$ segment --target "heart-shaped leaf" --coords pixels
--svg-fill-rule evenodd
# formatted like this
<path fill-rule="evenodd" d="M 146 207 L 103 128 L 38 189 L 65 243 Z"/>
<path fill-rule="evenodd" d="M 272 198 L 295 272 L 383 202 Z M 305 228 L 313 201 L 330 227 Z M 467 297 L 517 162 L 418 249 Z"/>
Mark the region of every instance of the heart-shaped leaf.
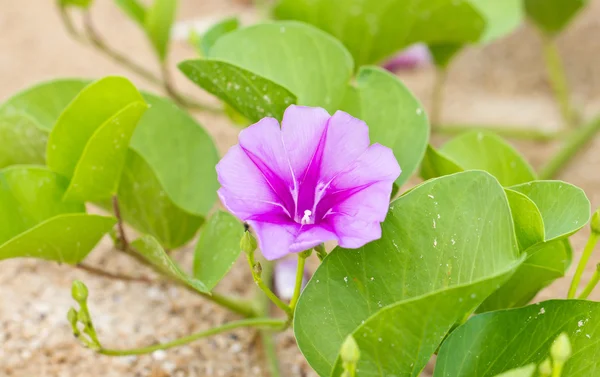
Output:
<path fill-rule="evenodd" d="M 47 132 L 41 130 L 37 122 L 30 117 L 24 114 L 2 115 L 0 112 L 0 140 L 2 140 L 2 148 L 0 148 L 0 168 L 18 164 L 45 164 L 45 155 L 44 153 L 47 140 Z"/>
<path fill-rule="evenodd" d="M 576 15 L 587 4 L 588 0 L 524 0 L 525 11 L 530 19 L 543 31 L 550 35 L 556 34 L 563 30 Z"/>
<path fill-rule="evenodd" d="M 479 12 L 483 16 L 486 25 L 484 33 L 480 37 L 479 43 L 486 43 L 508 34 L 517 28 L 523 20 L 524 14 L 522 3 L 523 0 L 468 0 Z"/>
<path fill-rule="evenodd" d="M 457 0 L 416 1 L 396 0 L 387 1 L 375 0 L 348 1 L 344 0 L 280 0 L 275 10 L 275 16 L 281 19 L 298 20 L 314 25 L 334 36 L 344 43 L 351 53 L 357 66 L 376 63 L 396 52 L 416 42 L 434 43 L 447 42 L 461 43 L 476 42 L 485 30 L 485 19 L 475 7 L 467 1 Z"/>
<path fill-rule="evenodd" d="M 144 23 L 145 29 L 152 44 L 160 60 L 165 61 L 168 51 L 171 28 L 175 18 L 178 0 L 153 0 L 152 4 L 145 11 Z M 135 11 L 139 13 L 139 10 Z"/>
<path fill-rule="evenodd" d="M 358 376 L 383 375 L 418 375 L 452 326 L 474 310 L 481 302 L 510 276 L 520 262 L 509 206 L 503 189 L 493 177 L 482 171 L 471 171 L 448 176 L 423 183 L 393 202 L 382 228 L 382 238 L 356 250 L 336 249 L 325 259 L 302 294 L 296 310 L 294 328 L 299 347 L 310 364 L 322 376 L 341 375 L 337 358 L 341 343 L 352 333 L 361 351 Z"/>
<path fill-rule="evenodd" d="M 600 303 L 587 301 L 571 300 L 552 300 L 522 308 L 477 315 L 455 330 L 443 344 L 438 354 L 434 377 L 473 377 L 490 377 L 514 368 L 533 363 L 538 364 L 548 357 L 551 344 L 560 333 L 564 332 L 568 335 L 573 351 L 572 355 L 565 364 L 562 376 L 576 377 L 595 376 L 600 366 L 597 355 L 600 351 L 600 329 L 598 325 L 600 316 Z"/>
<path fill-rule="evenodd" d="M 222 36 L 230 32 L 238 29 L 240 25 L 239 20 L 235 17 L 231 17 L 223 20 L 215 24 L 202 35 L 200 39 L 199 48 L 203 56 L 207 56 L 210 50 L 216 41 Z"/>
<path fill-rule="evenodd" d="M 154 267 L 169 277 L 198 291 L 203 293 L 207 293 L 208 289 L 202 281 L 193 278 L 186 274 L 169 256 L 155 238 L 149 235 L 145 235 L 132 242 L 131 247 L 149 263 Z"/>
<path fill-rule="evenodd" d="M 474 131 L 459 136 L 449 141 L 436 152 L 431 146 L 428 150 L 423 165 L 427 167 L 422 173 L 425 178 L 432 178 L 437 172 L 441 175 L 453 173 L 455 165 L 465 170 L 471 170 L 478 169 L 487 171 L 496 177 L 503 186 L 510 186 L 531 181 L 536 179 L 533 169 L 515 149 L 499 137 L 491 133 Z"/>
<path fill-rule="evenodd" d="M 191 80 L 199 86 L 224 101 L 252 122 L 256 122 L 265 117 L 273 117 L 281 121 L 285 109 L 290 105 L 296 103 L 297 99 L 289 90 L 273 82 L 232 64 L 214 60 L 188 60 L 179 64 L 179 69 Z"/>
<path fill-rule="evenodd" d="M 343 109 L 366 122 L 369 127 L 370 142 L 377 142 L 392 149 L 403 171 L 395 183 L 399 186 L 408 180 L 420 164 L 426 150 L 429 134 L 429 124 L 422 106 L 418 101 L 397 77 L 388 72 L 376 67 L 361 67 L 356 80 L 356 86 L 353 99 L 344 104 Z"/>
<path fill-rule="evenodd" d="M 116 222 L 115 218 L 84 214 L 85 209 L 82 203 L 69 203 L 61 201 L 68 183 L 63 177 L 41 167 L 15 166 L 0 170 L 0 243 L 0 259 L 19 257 L 32 257 L 68 263 L 78 263 L 90 252 L 103 235 L 107 233 Z"/>
<path fill-rule="evenodd" d="M 116 4 L 133 20 L 143 27 L 145 25 L 146 13 L 146 7 L 137 0 L 115 0 Z"/>
<path fill-rule="evenodd" d="M 69 188 L 65 194 L 65 200 L 86 201 L 98 201 L 106 199 L 116 194 L 119 180 L 125 160 L 128 144 L 137 124 L 147 107 L 140 93 L 127 79 L 119 77 L 107 77 L 93 83 L 83 89 L 61 114 L 48 139 L 47 162 L 51 169 L 71 179 Z"/>
<path fill-rule="evenodd" d="M 231 268 L 237 259 L 240 253 L 240 241 L 244 232 L 244 227 L 234 216 L 226 212 L 218 211 L 210 218 L 201 233 L 195 249 L 194 266 L 194 276 L 205 283 L 207 289 L 212 290 L 227 273 Z"/>
<path fill-rule="evenodd" d="M 344 96 L 345 89 L 351 77 L 353 70 L 352 57 L 338 40 L 318 29 L 306 24 L 295 22 L 275 22 L 277 23 L 260 24 L 232 31 L 219 38 L 209 51 L 208 58 L 219 60 L 235 65 L 267 79 L 287 89 L 296 96 L 300 105 L 323 107 L 330 111 L 337 109 Z"/>
<path fill-rule="evenodd" d="M 157 239 L 164 248 L 171 249 L 178 248 L 191 240 L 204 221 L 203 217 L 190 214 L 173 203 L 158 180 L 154 172 L 142 157 L 130 148 L 126 161 L 119 187 L 118 195 L 121 214 L 125 221 L 141 232 L 151 235 Z M 110 208 L 110 204 L 105 207 Z"/>

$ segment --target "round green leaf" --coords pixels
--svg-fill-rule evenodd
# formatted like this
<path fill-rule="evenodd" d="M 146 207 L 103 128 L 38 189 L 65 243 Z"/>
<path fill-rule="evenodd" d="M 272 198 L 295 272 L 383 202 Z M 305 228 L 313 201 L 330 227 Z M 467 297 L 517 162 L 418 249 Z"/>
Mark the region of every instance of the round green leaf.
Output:
<path fill-rule="evenodd" d="M 369 127 L 369 131 L 371 142 L 376 142 L 389 147 L 392 149 L 402 169 L 402 173 L 395 183 L 399 186 L 408 180 L 420 164 L 426 150 L 429 134 L 429 123 L 423 107 L 419 102 L 397 77 L 388 72 L 376 67 L 361 67 L 356 80 L 356 87 L 352 93 L 352 99 L 345 98 L 348 103 L 342 108 L 366 122 Z"/>
<path fill-rule="evenodd" d="M 185 211 L 173 203 L 157 178 L 154 172 L 144 159 L 134 151 L 129 149 L 118 191 L 119 204 L 122 216 L 126 222 L 142 232 L 151 235 L 157 239 L 164 248 L 171 249 L 178 248 L 191 240 L 203 222 L 203 218 L 189 213 Z M 110 209 L 110 204 L 105 206 Z"/>
<path fill-rule="evenodd" d="M 424 173 L 429 175 L 438 171 L 447 175 L 446 169 L 455 165 L 465 170 L 483 169 L 495 176 L 503 186 L 511 186 L 537 179 L 531 167 L 518 152 L 501 138 L 491 133 L 474 131 L 459 136 L 451 140 L 439 149 L 436 156 L 427 157 L 428 170 Z M 441 167 L 435 166 L 436 163 L 441 163 Z"/>
<path fill-rule="evenodd" d="M 224 61 L 240 67 L 274 82 L 289 90 L 297 96 L 299 105 L 323 107 L 330 111 L 337 109 L 344 96 L 345 89 L 352 75 L 353 69 L 352 57 L 339 41 L 327 34 L 309 25 L 296 22 L 275 22 L 277 23 L 260 24 L 236 30 L 226 34 L 218 39 L 209 51 L 208 58 Z"/>
<path fill-rule="evenodd" d="M 2 140 L 2 148 L 0 148 L 0 168 L 17 164 L 45 164 L 45 157 L 44 153 L 47 140 L 47 132 L 41 130 L 37 122 L 30 117 L 24 114 L 2 115 L 0 111 L 0 140 Z"/>
<path fill-rule="evenodd" d="M 294 331 L 300 348 L 310 364 L 322 376 L 339 375 L 338 352 L 345 338 L 352 333 L 359 346 L 362 355 L 358 364 L 359 376 L 380 375 L 417 375 L 454 324 L 470 313 L 514 272 L 520 261 L 509 206 L 503 189 L 493 177 L 482 171 L 470 171 L 428 181 L 410 191 L 393 202 L 382 228 L 382 238 L 356 250 L 336 249 L 323 262 L 302 294 L 295 313 Z"/>
<path fill-rule="evenodd" d="M 10 98 L 0 106 L 0 113 L 8 115 L 21 114 L 26 114 L 35 120 L 41 127 L 49 132 L 56 122 L 61 113 L 77 95 L 89 82 L 88 80 L 74 79 L 58 79 L 41 83 L 26 89 L 16 94 Z"/>
<path fill-rule="evenodd" d="M 523 20 L 524 14 L 522 3 L 523 0 L 468 0 L 480 13 L 484 17 L 486 26 L 484 32 L 480 38 L 480 42 L 486 43 L 508 34 L 517 28 Z"/>
<path fill-rule="evenodd" d="M 240 241 L 244 232 L 244 228 L 241 222 L 232 215 L 226 212 L 218 211 L 211 217 L 203 228 L 195 249 L 194 264 L 194 277 L 204 282 L 208 289 L 212 290 L 227 273 L 231 268 L 237 259 L 241 251 L 240 246 Z"/>
<path fill-rule="evenodd" d="M 584 191 L 577 187 L 568 183 L 560 181 L 536 181 L 511 187 L 511 190 L 517 191 L 525 195 L 535 203 L 541 214 L 544 224 L 545 240 L 548 241 L 572 235 L 586 225 L 590 219 L 591 215 L 591 205 L 586 196 Z"/>
<path fill-rule="evenodd" d="M 199 45 L 198 47 L 201 52 L 201 56 L 207 56 L 210 50 L 214 44 L 219 38 L 228 33 L 232 31 L 236 30 L 240 27 L 240 23 L 237 17 L 229 17 L 213 25 L 201 36 Z"/>
<path fill-rule="evenodd" d="M 396 0 L 382 1 L 378 0 L 280 0 L 274 11 L 276 18 L 303 21 L 316 26 L 342 41 L 349 50 L 358 66 L 377 63 L 397 51 L 415 42 L 436 43 L 445 42 L 464 43 L 477 41 L 485 29 L 486 18 L 469 1 L 457 0 L 416 1 Z"/>
<path fill-rule="evenodd" d="M 560 333 L 565 332 L 568 336 L 574 353 L 566 362 L 562 375 L 570 377 L 587 377 L 596 375 L 600 365 L 597 356 L 600 351 L 600 329 L 598 325 L 600 316 L 600 303 L 587 301 L 571 300 L 552 300 L 522 308 L 488 313 L 475 316 L 453 332 L 443 344 L 438 354 L 434 377 L 491 377 L 517 367 L 533 363 L 538 364 L 548 357 L 551 344 Z"/>
<path fill-rule="evenodd" d="M 265 117 L 273 117 L 281 121 L 284 111 L 288 106 L 297 102 L 295 95 L 285 88 L 273 82 L 232 64 L 214 60 L 188 60 L 179 64 L 179 69 L 191 80 L 199 86 L 224 101 L 252 122 L 256 122 Z"/>

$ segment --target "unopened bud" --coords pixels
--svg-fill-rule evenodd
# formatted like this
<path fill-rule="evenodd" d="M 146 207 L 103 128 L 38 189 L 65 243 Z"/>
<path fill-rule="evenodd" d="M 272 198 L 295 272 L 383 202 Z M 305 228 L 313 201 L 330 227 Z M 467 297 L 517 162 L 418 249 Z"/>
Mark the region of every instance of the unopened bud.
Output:
<path fill-rule="evenodd" d="M 341 348 L 340 353 L 341 358 L 344 364 L 355 364 L 359 361 L 360 355 L 360 351 L 358 345 L 352 335 L 349 335 L 344 342 Z"/>
<path fill-rule="evenodd" d="M 260 277 L 262 274 L 263 268 L 262 270 L 262 265 L 258 261 L 253 267 L 253 271 L 255 275 L 255 276 Z"/>
<path fill-rule="evenodd" d="M 563 332 L 555 339 L 550 349 L 550 353 L 555 363 L 564 364 L 569 358 L 572 354 L 572 350 L 571 346 L 570 341 L 567 334 Z"/>
<path fill-rule="evenodd" d="M 549 358 L 547 358 L 539 365 L 539 369 L 540 377 L 547 377 L 551 376 L 552 371 L 552 367 L 551 362 Z"/>
<path fill-rule="evenodd" d="M 248 231 L 246 231 L 242 237 L 240 241 L 240 249 L 247 254 L 252 254 L 257 248 L 257 242 L 253 235 Z"/>
<path fill-rule="evenodd" d="M 84 302 L 87 300 L 88 296 L 88 290 L 84 283 L 78 280 L 75 280 L 72 285 L 72 298 L 78 302 Z"/>
<path fill-rule="evenodd" d="M 591 224 L 590 222 L 592 232 L 597 235 L 600 235 L 600 208 L 592 215 Z"/>
<path fill-rule="evenodd" d="M 76 327 L 78 319 L 77 311 L 73 308 L 70 308 L 70 309 L 67 314 L 67 318 L 70 324 L 74 327 Z"/>

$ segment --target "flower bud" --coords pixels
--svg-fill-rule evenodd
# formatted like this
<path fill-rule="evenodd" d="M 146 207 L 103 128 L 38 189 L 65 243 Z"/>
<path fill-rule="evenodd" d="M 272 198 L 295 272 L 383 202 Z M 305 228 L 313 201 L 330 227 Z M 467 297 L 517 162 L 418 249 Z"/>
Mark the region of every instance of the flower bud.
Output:
<path fill-rule="evenodd" d="M 242 237 L 240 241 L 240 249 L 247 254 L 249 254 L 254 253 L 254 252 L 257 248 L 257 242 L 253 235 L 248 231 L 246 231 Z"/>
<path fill-rule="evenodd" d="M 550 349 L 550 353 L 555 363 L 564 364 L 569 358 L 572 354 L 572 350 L 571 346 L 570 341 L 567 334 L 563 332 L 555 339 Z"/>
<path fill-rule="evenodd" d="M 551 376 L 552 371 L 552 367 L 551 363 L 550 358 L 546 358 L 539 366 L 539 371 L 540 377 L 547 377 Z"/>
<path fill-rule="evenodd" d="M 341 348 L 340 353 L 341 358 L 344 364 L 355 364 L 359 361 L 360 355 L 360 351 L 358 346 L 355 340 L 352 335 L 348 335 Z"/>
<path fill-rule="evenodd" d="M 593 233 L 597 235 L 600 235 L 600 207 L 592 216 L 591 223 L 590 222 L 592 234 Z"/>
<path fill-rule="evenodd" d="M 74 308 L 70 308 L 70 309 L 67 314 L 67 318 L 70 324 L 75 328 L 77 324 L 78 320 L 78 317 L 77 312 Z"/>
<path fill-rule="evenodd" d="M 84 302 L 87 300 L 88 296 L 88 290 L 84 283 L 78 280 L 75 280 L 72 285 L 72 297 L 78 302 Z"/>

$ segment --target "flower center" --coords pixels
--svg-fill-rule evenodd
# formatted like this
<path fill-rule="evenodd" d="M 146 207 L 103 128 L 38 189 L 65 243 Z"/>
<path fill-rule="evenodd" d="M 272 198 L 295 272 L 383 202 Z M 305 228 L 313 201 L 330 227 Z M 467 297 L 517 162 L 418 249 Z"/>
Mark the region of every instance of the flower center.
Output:
<path fill-rule="evenodd" d="M 312 212 L 311 210 L 305 210 L 304 213 L 304 215 L 301 220 L 301 225 L 313 224 L 314 223 L 314 219 L 311 218 Z"/>

